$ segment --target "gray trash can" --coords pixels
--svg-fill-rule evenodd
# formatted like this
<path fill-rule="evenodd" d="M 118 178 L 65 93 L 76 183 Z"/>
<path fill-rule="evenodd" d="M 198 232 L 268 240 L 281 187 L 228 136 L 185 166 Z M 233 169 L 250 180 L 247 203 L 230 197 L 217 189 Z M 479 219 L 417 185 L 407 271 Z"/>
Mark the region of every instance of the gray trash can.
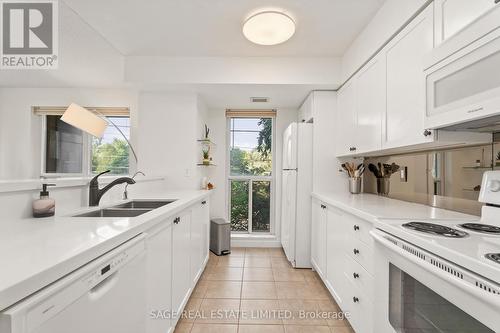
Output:
<path fill-rule="evenodd" d="M 231 236 L 230 223 L 222 218 L 216 218 L 211 220 L 210 233 L 210 249 L 214 254 L 219 255 L 226 255 L 231 253 Z"/>

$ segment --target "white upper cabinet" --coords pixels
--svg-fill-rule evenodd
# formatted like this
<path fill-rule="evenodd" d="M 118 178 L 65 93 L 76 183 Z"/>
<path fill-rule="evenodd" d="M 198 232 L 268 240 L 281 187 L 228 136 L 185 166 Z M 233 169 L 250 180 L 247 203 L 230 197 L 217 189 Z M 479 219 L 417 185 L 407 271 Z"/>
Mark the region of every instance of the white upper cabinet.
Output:
<path fill-rule="evenodd" d="M 356 153 L 363 153 L 382 149 L 381 148 L 382 117 L 385 113 L 386 103 L 386 67 L 385 60 L 382 56 L 377 56 L 366 66 L 360 72 L 355 80 L 356 90 L 356 119 L 355 142 Z"/>
<path fill-rule="evenodd" d="M 354 80 L 351 80 L 346 83 L 338 93 L 338 109 L 335 122 L 336 134 L 336 155 L 339 156 L 351 155 L 356 153 L 356 140 L 355 136 L 356 120 L 356 101 Z"/>
<path fill-rule="evenodd" d="M 313 120 L 314 114 L 314 92 L 311 92 L 303 103 L 299 109 L 298 122 L 310 122 Z"/>
<path fill-rule="evenodd" d="M 434 38 L 433 6 L 429 6 L 396 37 L 388 44 L 385 50 L 387 65 L 387 103 L 382 144 L 384 148 L 390 148 L 424 143 L 433 140 L 433 135 L 424 135 L 424 122 L 426 109 L 425 80 L 423 64 L 424 56 L 432 51 Z"/>
<path fill-rule="evenodd" d="M 473 22 L 478 19 L 497 5 L 497 0 L 435 0 L 436 22 L 436 41 L 438 44 L 453 36 Z"/>
<path fill-rule="evenodd" d="M 337 141 L 337 156 L 342 156 L 367 153 L 381 149 L 382 118 L 385 113 L 386 101 L 386 85 L 385 81 L 386 73 L 385 58 L 378 56 L 373 59 L 338 92 L 338 111 L 336 123 Z"/>

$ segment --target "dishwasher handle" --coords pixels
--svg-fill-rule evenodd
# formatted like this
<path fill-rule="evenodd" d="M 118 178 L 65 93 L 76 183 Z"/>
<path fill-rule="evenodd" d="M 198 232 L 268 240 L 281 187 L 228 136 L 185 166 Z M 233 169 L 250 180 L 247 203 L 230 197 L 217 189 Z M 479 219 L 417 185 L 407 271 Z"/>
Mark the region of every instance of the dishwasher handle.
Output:
<path fill-rule="evenodd" d="M 104 296 L 115 286 L 118 281 L 119 277 L 119 271 L 116 271 L 101 281 L 91 289 L 90 290 L 88 294 L 89 294 L 89 299 L 92 301 L 96 301 L 103 297 Z"/>

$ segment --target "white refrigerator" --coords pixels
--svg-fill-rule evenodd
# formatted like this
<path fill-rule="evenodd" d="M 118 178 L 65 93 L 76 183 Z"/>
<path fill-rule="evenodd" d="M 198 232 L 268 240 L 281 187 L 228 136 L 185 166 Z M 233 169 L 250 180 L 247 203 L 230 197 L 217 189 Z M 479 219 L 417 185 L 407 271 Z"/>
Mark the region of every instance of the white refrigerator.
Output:
<path fill-rule="evenodd" d="M 311 268 L 311 203 L 312 181 L 312 155 L 313 133 L 312 124 L 306 123 L 292 123 L 285 131 L 283 135 L 282 189 L 281 216 L 281 242 L 286 255 L 293 267 L 300 268 Z"/>

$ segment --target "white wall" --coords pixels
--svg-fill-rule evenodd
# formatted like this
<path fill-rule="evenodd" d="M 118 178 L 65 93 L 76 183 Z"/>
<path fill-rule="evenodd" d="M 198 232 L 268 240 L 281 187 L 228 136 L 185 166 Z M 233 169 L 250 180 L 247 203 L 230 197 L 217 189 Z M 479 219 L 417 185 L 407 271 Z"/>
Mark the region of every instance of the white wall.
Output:
<path fill-rule="evenodd" d="M 201 138 L 206 110 L 202 102 L 195 93 L 150 92 L 140 93 L 139 100 L 140 113 L 138 121 L 138 133 L 139 169 L 150 175 L 164 175 L 170 189 L 199 189 L 201 185 L 201 173 L 196 164 L 201 161 L 199 147 L 196 140 Z"/>
<path fill-rule="evenodd" d="M 209 109 L 207 122 L 213 133 L 212 138 L 217 144 L 217 148 L 214 155 L 214 159 L 218 166 L 209 172 L 210 180 L 214 182 L 216 188 L 211 198 L 211 217 L 228 217 L 227 194 L 227 176 L 226 172 L 227 156 L 227 123 L 224 109 Z M 274 159 L 275 163 L 274 167 L 275 173 L 275 210 L 274 214 L 276 229 L 276 234 L 279 235 L 281 220 L 281 185 L 282 154 L 283 140 L 282 135 L 284 131 L 289 124 L 297 120 L 298 114 L 298 109 L 278 109 L 275 124 L 275 155 Z"/>
<path fill-rule="evenodd" d="M 426 0 L 387 0 L 384 4 L 366 27 L 353 42 L 343 56 L 342 61 L 342 71 L 341 78 L 343 82 L 351 75 L 393 35 L 408 20 L 428 1 Z"/>
<path fill-rule="evenodd" d="M 312 58 L 290 57 L 170 57 L 148 56 L 127 56 L 125 63 L 125 82 L 140 84 L 253 84 L 304 84 L 329 85 L 335 88 L 340 84 L 340 67 L 341 59 L 334 57 L 316 57 Z"/>

